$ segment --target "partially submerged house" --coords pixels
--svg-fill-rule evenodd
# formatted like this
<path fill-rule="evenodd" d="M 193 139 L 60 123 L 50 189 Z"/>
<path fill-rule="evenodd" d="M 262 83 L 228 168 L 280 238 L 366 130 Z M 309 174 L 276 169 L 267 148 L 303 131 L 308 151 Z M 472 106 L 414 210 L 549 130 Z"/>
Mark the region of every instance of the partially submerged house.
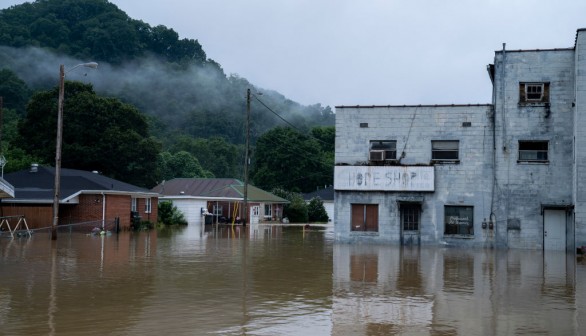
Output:
<path fill-rule="evenodd" d="M 214 223 L 228 223 L 233 220 L 244 218 L 244 183 L 237 179 L 225 178 L 178 178 L 158 184 L 152 191 L 161 195 L 161 201 L 171 201 L 184 215 L 189 224 Z M 247 201 L 249 209 L 249 223 L 261 222 L 280 221 L 283 214 L 283 207 L 288 201 L 273 194 L 248 184 L 247 191 Z"/>
<path fill-rule="evenodd" d="M 157 222 L 158 197 L 157 193 L 92 172 L 70 169 L 61 169 L 61 181 L 58 225 L 79 224 L 85 223 L 98 227 L 104 226 L 109 228 L 117 219 L 121 229 L 128 229 L 135 219 Z M 29 228 L 34 229 L 47 228 L 52 225 L 53 213 L 55 168 L 51 167 L 44 167 L 33 164 L 30 169 L 5 174 L 4 179 L 14 186 L 14 198 L 3 199 L 1 205 L 2 216 L 25 216 Z"/>
<path fill-rule="evenodd" d="M 574 47 L 560 49 L 538 50 L 503 50 L 495 51 L 494 64 L 489 64 L 487 80 L 493 83 L 492 104 L 355 106 L 336 106 L 335 177 L 335 236 L 338 241 L 367 241 L 376 243 L 429 244 L 464 246 L 518 248 L 573 251 L 586 244 L 586 153 L 582 148 L 586 141 L 586 29 L 578 29 Z"/>

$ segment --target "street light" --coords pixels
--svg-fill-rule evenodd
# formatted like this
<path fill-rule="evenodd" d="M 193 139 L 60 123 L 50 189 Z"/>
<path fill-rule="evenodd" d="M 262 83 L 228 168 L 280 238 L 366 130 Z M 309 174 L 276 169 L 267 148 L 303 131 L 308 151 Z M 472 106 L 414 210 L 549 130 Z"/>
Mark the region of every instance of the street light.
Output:
<path fill-rule="evenodd" d="M 97 68 L 98 63 L 94 62 L 89 62 L 76 65 L 66 71 L 64 65 L 60 65 L 59 86 L 58 109 L 57 129 L 56 146 L 55 169 L 54 199 L 53 202 L 53 218 L 51 230 L 51 239 L 56 241 L 57 237 L 58 214 L 59 208 L 60 181 L 61 159 L 62 136 L 63 128 L 63 113 L 64 91 L 64 82 L 65 74 L 79 67 Z"/>

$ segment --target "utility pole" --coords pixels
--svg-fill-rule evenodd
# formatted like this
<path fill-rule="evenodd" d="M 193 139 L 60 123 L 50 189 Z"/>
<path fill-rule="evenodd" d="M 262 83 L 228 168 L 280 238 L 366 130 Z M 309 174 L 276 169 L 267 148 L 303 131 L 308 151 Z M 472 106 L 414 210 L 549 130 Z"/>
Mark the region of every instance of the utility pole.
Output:
<path fill-rule="evenodd" d="M 248 177 L 249 155 L 249 148 L 250 126 L 250 115 L 251 93 L 249 88 L 247 89 L 246 106 L 246 114 L 247 112 L 246 121 L 246 132 L 245 155 L 245 160 L 244 173 L 245 177 L 244 186 L 244 212 L 243 225 L 246 225 L 248 218 Z"/>

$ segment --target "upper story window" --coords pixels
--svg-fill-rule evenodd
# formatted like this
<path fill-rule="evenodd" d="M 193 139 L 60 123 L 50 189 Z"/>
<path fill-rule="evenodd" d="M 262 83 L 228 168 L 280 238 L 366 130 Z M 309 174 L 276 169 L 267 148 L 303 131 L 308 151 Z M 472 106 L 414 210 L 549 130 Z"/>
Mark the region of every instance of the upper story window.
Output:
<path fill-rule="evenodd" d="M 383 161 L 396 160 L 396 140 L 375 140 L 371 141 L 370 140 L 369 159 L 371 161 Z"/>
<path fill-rule="evenodd" d="M 519 157 L 518 161 L 523 162 L 548 162 L 548 141 L 519 141 Z"/>
<path fill-rule="evenodd" d="M 520 83 L 519 90 L 520 97 L 519 102 L 522 103 L 545 103 L 549 102 L 549 83 L 541 82 L 530 82 L 525 83 Z"/>
<path fill-rule="evenodd" d="M 452 162 L 456 163 L 459 162 L 459 140 L 438 140 L 436 141 L 432 141 L 432 161 L 441 162 Z"/>

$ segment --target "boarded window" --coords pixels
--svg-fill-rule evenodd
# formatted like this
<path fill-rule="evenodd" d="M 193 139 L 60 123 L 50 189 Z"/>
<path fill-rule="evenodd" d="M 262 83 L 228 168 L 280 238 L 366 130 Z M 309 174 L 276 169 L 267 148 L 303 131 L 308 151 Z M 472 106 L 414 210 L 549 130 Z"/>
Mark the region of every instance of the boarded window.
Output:
<path fill-rule="evenodd" d="M 369 231 L 378 232 L 378 204 L 352 204 L 351 210 L 352 212 L 351 216 L 352 220 L 351 225 L 351 231 Z"/>
<path fill-rule="evenodd" d="M 450 141 L 442 140 L 432 141 L 432 160 L 442 162 L 442 161 L 457 162 L 459 159 L 459 141 L 455 140 L 448 140 Z"/>
<path fill-rule="evenodd" d="M 520 103 L 544 103 L 549 102 L 549 83 L 541 82 L 525 82 L 519 84 L 519 99 Z"/>

